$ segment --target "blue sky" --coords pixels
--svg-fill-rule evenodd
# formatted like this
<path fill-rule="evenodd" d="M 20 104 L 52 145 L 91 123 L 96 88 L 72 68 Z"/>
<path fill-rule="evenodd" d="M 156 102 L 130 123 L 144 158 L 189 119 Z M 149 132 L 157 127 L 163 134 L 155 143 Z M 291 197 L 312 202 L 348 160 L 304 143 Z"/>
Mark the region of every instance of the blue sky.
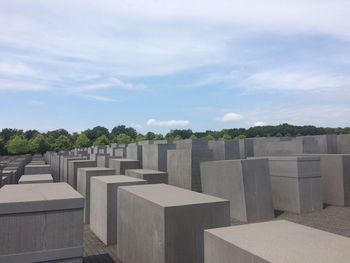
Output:
<path fill-rule="evenodd" d="M 61 1 L 1 0 L 0 8 L 0 128 L 8 127 L 46 131 L 63 127 L 70 131 L 79 131 L 99 125 L 109 128 L 122 124 L 133 126 L 140 132 L 152 131 L 164 133 L 174 128 L 190 128 L 195 131 L 242 127 L 250 127 L 255 125 L 289 123 L 299 125 L 310 124 L 320 126 L 350 126 L 350 2 L 343 0 L 278 0 L 215 1 L 201 0 L 153 1 L 139 0 Z"/>

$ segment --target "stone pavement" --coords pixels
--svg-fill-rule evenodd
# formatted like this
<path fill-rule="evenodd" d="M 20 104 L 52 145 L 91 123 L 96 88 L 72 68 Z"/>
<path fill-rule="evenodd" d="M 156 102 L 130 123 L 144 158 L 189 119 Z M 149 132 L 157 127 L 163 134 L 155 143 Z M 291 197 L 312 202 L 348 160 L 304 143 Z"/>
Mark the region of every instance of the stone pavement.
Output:
<path fill-rule="evenodd" d="M 323 210 L 312 213 L 300 215 L 285 212 L 280 213 L 276 213 L 277 217 L 276 220 L 283 219 L 322 230 L 348 237 L 350 237 L 350 207 L 344 207 L 326 206 Z M 117 263 L 122 263 L 117 258 L 117 245 L 109 246 L 105 246 L 91 231 L 87 225 L 85 225 L 84 234 L 84 263 L 108 263 L 112 262 Z M 231 225 L 243 224 L 235 220 Z"/>

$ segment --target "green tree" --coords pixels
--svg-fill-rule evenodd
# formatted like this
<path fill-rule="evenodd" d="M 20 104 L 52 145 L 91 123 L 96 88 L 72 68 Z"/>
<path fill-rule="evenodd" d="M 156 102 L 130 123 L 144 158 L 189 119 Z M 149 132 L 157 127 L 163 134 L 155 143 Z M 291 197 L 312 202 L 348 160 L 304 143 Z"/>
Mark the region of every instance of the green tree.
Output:
<path fill-rule="evenodd" d="M 58 151 L 56 152 L 63 150 L 68 150 L 72 149 L 72 143 L 69 137 L 65 135 L 60 135 L 55 141 L 53 146 L 53 150 Z"/>
<path fill-rule="evenodd" d="M 85 133 L 81 133 L 77 138 L 75 143 L 75 147 L 80 148 L 88 147 L 91 146 L 91 142 L 88 137 L 87 137 Z"/>
<path fill-rule="evenodd" d="M 155 134 L 154 140 L 164 140 L 164 136 L 161 134 Z"/>
<path fill-rule="evenodd" d="M 49 148 L 45 139 L 44 136 L 38 133 L 39 134 L 36 134 L 34 138 L 32 138 L 29 142 L 29 148 L 32 153 L 40 153 L 42 154 L 46 152 Z"/>
<path fill-rule="evenodd" d="M 230 135 L 226 134 L 224 134 L 221 139 L 224 140 L 231 140 L 232 138 Z"/>
<path fill-rule="evenodd" d="M 113 137 L 113 138 L 119 135 L 120 134 L 125 134 L 132 138 L 132 139 L 136 139 L 137 135 L 138 135 L 136 130 L 135 129 L 131 127 L 127 127 L 124 125 L 120 125 L 115 127 L 114 127 L 111 132 L 111 137 Z"/>
<path fill-rule="evenodd" d="M 143 134 L 138 134 L 135 140 L 137 142 L 146 140 L 145 136 L 141 135 Z"/>
<path fill-rule="evenodd" d="M 180 135 L 176 135 L 174 138 L 174 140 L 182 140 L 182 137 Z"/>
<path fill-rule="evenodd" d="M 6 150 L 5 143 L 4 139 L 0 136 L 0 155 L 5 155 L 6 154 Z"/>
<path fill-rule="evenodd" d="M 110 143 L 108 138 L 105 134 L 103 135 L 102 135 L 95 140 L 93 144 L 96 146 L 101 145 L 108 145 Z"/>
<path fill-rule="evenodd" d="M 132 141 L 131 137 L 126 134 L 122 134 L 124 133 L 117 135 L 116 138 L 118 143 L 126 143 L 126 144 L 131 142 Z"/>
<path fill-rule="evenodd" d="M 23 130 L 12 129 L 10 128 L 6 128 L 2 129 L 2 130 L 0 134 L 3 138 L 5 142 L 9 141 L 12 137 L 16 135 L 20 135 L 23 134 Z"/>
<path fill-rule="evenodd" d="M 16 135 L 10 139 L 7 144 L 7 152 L 10 154 L 16 155 L 17 154 L 24 154 L 29 152 L 29 144 L 27 139 L 22 135 Z"/>
<path fill-rule="evenodd" d="M 237 136 L 233 139 L 239 140 L 240 139 L 244 139 L 247 137 L 243 134 Z"/>
<path fill-rule="evenodd" d="M 148 140 L 154 140 L 155 136 L 156 136 L 155 133 L 151 132 L 149 132 L 145 135 L 145 139 Z"/>
<path fill-rule="evenodd" d="M 97 126 L 92 129 L 89 129 L 83 132 L 84 133 L 86 134 L 90 141 L 95 141 L 100 137 L 104 135 L 107 137 L 109 137 L 109 132 L 107 128 L 101 126 Z"/>
<path fill-rule="evenodd" d="M 193 133 L 190 137 L 190 139 L 198 139 L 198 137 L 194 134 Z"/>
<path fill-rule="evenodd" d="M 33 139 L 38 133 L 39 135 L 39 131 L 38 131 L 34 129 L 35 130 L 28 130 L 24 132 L 24 136 L 29 140 Z"/>
<path fill-rule="evenodd" d="M 210 133 L 207 137 L 208 140 L 215 140 L 215 137 L 212 135 Z"/>

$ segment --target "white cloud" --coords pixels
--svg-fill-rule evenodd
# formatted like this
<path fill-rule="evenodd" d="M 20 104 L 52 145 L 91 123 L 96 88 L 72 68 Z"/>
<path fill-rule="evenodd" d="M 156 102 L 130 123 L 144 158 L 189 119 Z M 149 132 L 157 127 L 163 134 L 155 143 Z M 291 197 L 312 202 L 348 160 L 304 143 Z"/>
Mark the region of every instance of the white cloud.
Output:
<path fill-rule="evenodd" d="M 190 125 L 190 122 L 187 120 L 162 120 L 150 119 L 146 122 L 147 126 L 152 126 L 169 127 L 181 127 Z"/>
<path fill-rule="evenodd" d="M 215 118 L 215 120 L 222 122 L 226 122 L 237 121 L 243 119 L 243 116 L 239 114 L 231 112 L 232 113 L 228 113 L 220 117 Z"/>
<path fill-rule="evenodd" d="M 34 76 L 38 75 L 39 72 L 38 71 L 33 69 L 27 65 L 21 62 L 9 61 L 2 60 L 1 62 L 0 60 L 0 75 L 19 76 Z"/>
<path fill-rule="evenodd" d="M 142 125 L 141 125 L 137 123 L 132 123 L 128 125 L 126 125 L 132 127 L 136 129 L 138 129 L 142 128 Z"/>
<path fill-rule="evenodd" d="M 142 90 L 146 89 L 146 85 L 138 85 L 140 84 L 135 85 L 131 83 L 124 82 L 117 78 L 111 78 L 109 79 L 103 80 L 100 82 L 98 82 L 91 84 L 82 85 L 72 88 L 71 91 L 78 92 L 95 90 L 108 89 L 114 88 L 118 89 L 131 90 Z"/>
<path fill-rule="evenodd" d="M 253 126 L 253 127 L 264 126 L 266 125 L 266 123 L 259 121 L 258 121 L 254 123 Z"/>
<path fill-rule="evenodd" d="M 109 102 L 114 102 L 115 100 L 111 98 L 102 96 L 92 95 L 86 95 L 84 96 L 98 101 Z"/>
<path fill-rule="evenodd" d="M 4 91 L 23 92 L 37 92 L 49 90 L 49 87 L 43 84 L 37 83 L 33 83 L 25 81 L 18 80 L 14 80 L 0 79 L 0 91 Z"/>

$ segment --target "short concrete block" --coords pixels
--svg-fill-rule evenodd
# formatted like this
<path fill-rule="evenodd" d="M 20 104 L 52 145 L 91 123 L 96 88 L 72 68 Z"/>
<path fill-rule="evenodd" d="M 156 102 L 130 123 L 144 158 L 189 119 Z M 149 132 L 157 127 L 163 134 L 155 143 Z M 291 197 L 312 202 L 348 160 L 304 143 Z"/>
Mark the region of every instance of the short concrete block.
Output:
<path fill-rule="evenodd" d="M 247 160 L 232 160 L 205 162 L 201 163 L 201 176 L 203 193 L 226 199 L 230 201 L 230 207 L 231 217 L 244 222 L 253 222 L 269 220 L 274 218 L 274 212 L 272 200 L 271 184 L 269 170 L 268 159 L 249 159 Z"/>
<path fill-rule="evenodd" d="M 140 167 L 140 162 L 136 160 L 128 159 L 109 159 L 109 168 L 113 168 L 115 170 L 115 174 L 120 175 L 125 175 L 125 171 L 128 169 L 139 169 Z"/>
<path fill-rule="evenodd" d="M 165 172 L 148 169 L 128 169 L 130 170 L 126 170 L 125 174 L 128 176 L 129 176 L 141 179 L 146 180 L 148 184 L 157 184 L 159 183 L 168 184 L 168 173 Z"/>
<path fill-rule="evenodd" d="M 205 254 L 205 263 L 233 263 L 272 262 L 305 263 L 315 262 L 322 263 L 334 262 L 341 263 L 345 263 L 349 262 L 350 254 L 350 240 L 349 238 L 297 224 L 287 221 L 281 220 L 268 222 L 205 230 L 204 232 Z"/>
<path fill-rule="evenodd" d="M 100 176 L 91 178 L 90 214 L 90 228 L 103 243 L 107 245 L 117 244 L 117 192 L 119 186 L 146 184 L 147 182 L 144 180 L 122 175 L 112 175 L 110 176 Z"/>
<path fill-rule="evenodd" d="M 150 262 L 154 263 L 183 262 L 199 263 L 204 261 L 204 238 L 203 231 L 207 229 L 226 226 L 230 226 L 230 219 L 229 202 L 226 200 L 198 193 L 172 186 L 163 184 L 118 187 L 118 224 L 117 243 L 118 257 L 123 263 Z"/>
<path fill-rule="evenodd" d="M 83 250 L 83 208 L 84 202 L 83 197 L 66 183 L 53 183 L 51 184 L 33 184 L 7 185 L 0 189 L 0 262 L 14 262 L 18 263 L 33 262 L 69 262 L 69 260 L 74 260 L 82 262 Z"/>
<path fill-rule="evenodd" d="M 53 183 L 53 179 L 51 174 L 34 174 L 30 175 L 24 175 L 20 178 L 18 183 L 20 184 L 24 184 L 41 183 Z"/>
<path fill-rule="evenodd" d="M 49 174 L 50 172 L 50 165 L 33 165 L 29 164 L 25 166 L 24 174 Z"/>
<path fill-rule="evenodd" d="M 88 167 L 86 168 L 78 168 L 77 179 L 77 191 L 85 198 L 84 211 L 84 223 L 89 225 L 90 221 L 90 193 L 91 177 L 96 176 L 114 175 L 115 173 L 114 169 L 99 167 Z"/>

